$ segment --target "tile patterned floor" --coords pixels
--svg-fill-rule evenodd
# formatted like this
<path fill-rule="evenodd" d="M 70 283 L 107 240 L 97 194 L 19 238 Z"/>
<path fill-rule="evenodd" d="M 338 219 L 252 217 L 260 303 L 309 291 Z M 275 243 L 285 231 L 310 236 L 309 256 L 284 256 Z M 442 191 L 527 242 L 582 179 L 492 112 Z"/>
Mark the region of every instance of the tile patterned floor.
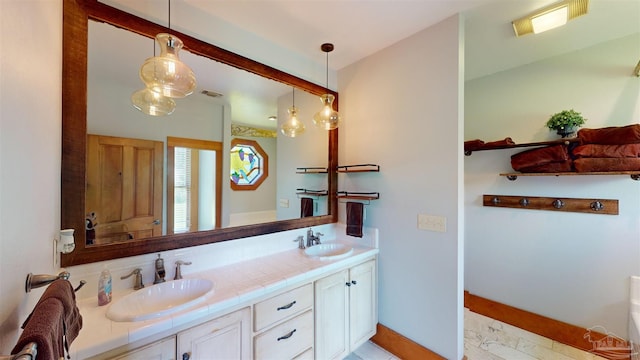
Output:
<path fill-rule="evenodd" d="M 605 358 L 561 344 L 552 340 L 523 330 L 490 318 L 477 314 L 465 309 L 465 332 L 464 349 L 468 360 L 606 360 Z M 369 341 L 348 356 L 343 360 L 400 360 L 399 358 Z"/>
<path fill-rule="evenodd" d="M 352 353 L 347 356 L 344 360 L 400 360 L 400 359 L 372 342 L 368 341 L 362 345 Z"/>
<path fill-rule="evenodd" d="M 469 360 L 607 360 L 599 356 L 571 347 L 484 316 L 477 314 L 465 309 L 464 344 L 465 354 Z"/>

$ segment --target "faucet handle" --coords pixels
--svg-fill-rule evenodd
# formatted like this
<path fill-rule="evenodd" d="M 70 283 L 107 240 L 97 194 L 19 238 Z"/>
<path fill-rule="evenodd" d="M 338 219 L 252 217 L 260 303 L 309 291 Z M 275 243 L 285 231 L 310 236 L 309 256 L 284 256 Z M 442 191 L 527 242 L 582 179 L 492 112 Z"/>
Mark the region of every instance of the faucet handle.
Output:
<path fill-rule="evenodd" d="M 298 242 L 298 248 L 300 249 L 304 249 L 306 248 L 304 242 L 304 237 L 301 235 L 294 240 L 292 241 L 294 242 Z"/>
<path fill-rule="evenodd" d="M 138 290 L 144 288 L 144 285 L 142 279 L 142 270 L 141 268 L 137 268 L 127 275 L 119 277 L 123 280 L 128 278 L 135 274 L 135 277 L 134 290 Z"/>
<path fill-rule="evenodd" d="M 174 278 L 174 280 L 178 280 L 183 278 L 181 272 L 181 265 L 190 265 L 193 263 L 180 260 L 179 260 L 175 262 L 176 266 L 176 270 Z"/>

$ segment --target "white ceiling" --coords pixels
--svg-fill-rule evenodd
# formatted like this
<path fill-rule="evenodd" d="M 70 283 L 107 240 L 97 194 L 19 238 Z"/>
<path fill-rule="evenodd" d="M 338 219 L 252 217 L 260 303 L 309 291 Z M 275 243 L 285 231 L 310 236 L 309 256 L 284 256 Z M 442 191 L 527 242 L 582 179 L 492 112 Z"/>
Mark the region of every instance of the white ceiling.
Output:
<path fill-rule="evenodd" d="M 330 67 L 337 70 L 351 64 L 419 31 L 461 12 L 465 18 L 466 36 L 466 79 L 474 78 L 548 57 L 590 46 L 596 43 L 617 38 L 640 31 L 640 0 L 591 0 L 588 14 L 571 22 L 567 26 L 537 35 L 530 35 L 516 38 L 510 22 L 535 10 L 557 2 L 553 0 L 335 0 L 296 0 L 283 1 L 265 0 L 243 1 L 173 0 L 173 6 L 180 7 L 180 2 L 256 34 L 274 43 L 314 59 L 323 58 L 318 56 L 320 43 L 330 42 L 335 44 L 335 50 L 330 55 Z"/>
<path fill-rule="evenodd" d="M 510 22 L 557 1 L 551 0 L 243 0 L 99 0 L 110 5 L 189 34 L 246 56 L 241 49 L 235 49 L 233 39 L 245 36 L 262 52 L 276 52 L 285 49 L 303 62 L 314 62 L 309 71 L 325 70 L 325 56 L 320 49 L 321 43 L 330 42 L 336 46 L 329 58 L 329 67 L 336 71 L 458 13 L 462 14 L 465 21 L 465 78 L 469 80 L 632 34 L 640 33 L 640 0 L 590 0 L 589 13 L 570 22 L 565 26 L 537 35 L 515 36 Z M 198 76 L 199 89 L 207 89 L 225 93 L 235 90 L 222 86 L 219 75 L 213 80 Z M 215 72 L 197 69 L 208 62 L 195 59 L 187 61 L 185 56 L 183 60 L 191 66 L 196 74 L 210 74 Z M 122 61 L 136 64 L 150 52 L 146 44 L 141 44 L 144 51 L 135 58 Z M 96 57 L 114 63 L 113 55 L 105 54 Z M 262 93 L 282 94 L 282 89 L 272 90 L 264 88 Z M 214 43 L 213 37 L 220 39 L 230 38 L 229 43 Z M 633 70 L 639 59 L 630 59 L 629 72 Z M 98 43 L 116 39 L 107 37 Z M 290 56 L 277 58 L 292 61 Z"/>

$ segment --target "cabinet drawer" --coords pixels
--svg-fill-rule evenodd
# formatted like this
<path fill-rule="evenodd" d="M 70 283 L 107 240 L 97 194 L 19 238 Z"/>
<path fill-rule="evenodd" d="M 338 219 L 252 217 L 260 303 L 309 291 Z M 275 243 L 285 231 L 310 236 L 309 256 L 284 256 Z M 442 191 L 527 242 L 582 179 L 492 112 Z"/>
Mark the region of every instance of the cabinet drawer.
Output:
<path fill-rule="evenodd" d="M 314 331 L 313 314 L 313 310 L 308 311 L 269 330 L 259 335 L 254 338 L 254 345 L 255 359 L 290 359 L 299 354 L 304 350 L 313 346 L 313 335 Z"/>
<path fill-rule="evenodd" d="M 301 354 L 295 357 L 293 360 L 314 360 L 314 350 L 312 347 Z"/>
<path fill-rule="evenodd" d="M 296 314 L 312 306 L 313 302 L 313 290 L 312 283 L 304 286 L 297 288 L 258 303 L 254 307 L 254 328 L 256 332 L 261 330 L 268 326 L 288 317 Z"/>

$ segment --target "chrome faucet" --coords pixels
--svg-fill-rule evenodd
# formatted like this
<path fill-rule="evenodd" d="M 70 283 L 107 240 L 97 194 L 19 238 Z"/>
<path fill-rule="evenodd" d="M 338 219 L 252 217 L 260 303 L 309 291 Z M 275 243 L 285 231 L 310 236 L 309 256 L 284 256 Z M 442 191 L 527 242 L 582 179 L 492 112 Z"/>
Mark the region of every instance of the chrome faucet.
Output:
<path fill-rule="evenodd" d="M 176 268 L 174 280 L 178 280 L 183 278 L 181 272 L 181 265 L 189 265 L 193 264 L 190 262 L 186 262 L 181 260 L 177 260 L 175 264 L 176 264 Z"/>
<path fill-rule="evenodd" d="M 313 231 L 310 227 L 307 231 L 306 246 L 306 247 L 310 247 L 314 245 L 317 245 L 321 243 L 320 236 L 321 236 L 325 235 L 317 231 L 315 235 L 314 235 Z"/>
<path fill-rule="evenodd" d="M 135 268 L 130 274 L 121 277 L 122 280 L 126 279 L 133 275 L 135 275 L 134 284 L 134 290 L 138 290 L 144 288 L 144 285 L 142 281 L 142 277 L 141 268 Z"/>

